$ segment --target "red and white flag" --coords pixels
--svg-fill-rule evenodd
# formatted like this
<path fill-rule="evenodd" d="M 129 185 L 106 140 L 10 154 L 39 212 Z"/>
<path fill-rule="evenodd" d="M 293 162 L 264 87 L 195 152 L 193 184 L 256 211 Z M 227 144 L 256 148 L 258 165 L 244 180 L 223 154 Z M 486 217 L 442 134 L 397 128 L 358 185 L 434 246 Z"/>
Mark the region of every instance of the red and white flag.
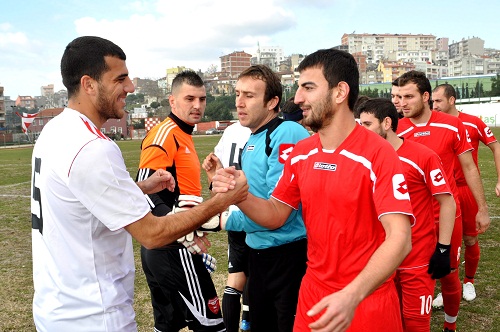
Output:
<path fill-rule="evenodd" d="M 31 114 L 23 112 L 22 115 L 17 112 L 16 113 L 22 120 L 22 129 L 24 133 L 27 133 L 28 127 L 31 125 L 35 118 L 38 114 L 38 111 L 37 113 L 33 113 Z"/>

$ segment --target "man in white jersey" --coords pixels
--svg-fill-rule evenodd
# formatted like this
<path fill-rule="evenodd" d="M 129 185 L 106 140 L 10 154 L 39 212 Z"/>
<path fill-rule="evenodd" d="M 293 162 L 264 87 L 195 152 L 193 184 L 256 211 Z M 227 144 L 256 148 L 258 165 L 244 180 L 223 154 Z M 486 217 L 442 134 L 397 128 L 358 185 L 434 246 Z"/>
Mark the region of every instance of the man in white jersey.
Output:
<path fill-rule="evenodd" d="M 222 300 L 222 312 L 225 325 L 228 332 L 238 331 L 238 325 L 240 317 L 241 305 L 240 299 L 243 294 L 243 312 L 241 324 L 241 329 L 245 331 L 249 329 L 249 311 L 247 295 L 244 291 L 248 273 L 248 247 L 245 242 L 245 232 L 232 231 L 228 231 L 228 277 Z M 220 163 L 219 167 L 228 167 L 233 166 L 237 169 L 241 169 L 240 159 L 242 151 L 251 133 L 250 129 L 241 125 L 239 121 L 225 128 L 223 135 L 214 149 L 214 152 L 209 154 L 205 159 L 202 166 L 206 171 L 209 183 L 213 182 L 211 178 L 215 175 L 216 165 Z M 235 206 L 231 206 L 230 210 L 239 209 Z"/>
<path fill-rule="evenodd" d="M 118 46 L 101 37 L 78 37 L 67 46 L 61 61 L 61 71 L 64 84 L 68 90 L 68 107 L 45 127 L 35 145 L 32 158 L 32 231 L 34 294 L 33 307 L 34 322 L 38 331 L 137 331 L 133 307 L 134 267 L 132 236 L 144 246 L 150 248 L 159 247 L 193 231 L 213 216 L 246 197 L 247 186 L 238 186 L 234 196 L 215 195 L 211 200 L 188 211 L 164 217 L 155 217 L 151 214 L 144 193 L 153 193 L 166 188 L 174 189 L 174 182 L 171 174 L 163 170 L 137 184 L 131 179 L 118 146 L 98 130 L 109 118 L 123 118 L 126 95 L 134 91 L 125 62 L 126 56 Z M 205 243 L 197 242 L 203 248 Z"/>

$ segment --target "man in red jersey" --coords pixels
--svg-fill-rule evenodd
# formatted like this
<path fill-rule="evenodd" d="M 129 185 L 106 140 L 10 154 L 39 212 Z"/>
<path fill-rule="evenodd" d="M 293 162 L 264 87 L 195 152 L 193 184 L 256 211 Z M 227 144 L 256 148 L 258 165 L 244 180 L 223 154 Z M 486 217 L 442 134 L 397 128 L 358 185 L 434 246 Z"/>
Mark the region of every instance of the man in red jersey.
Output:
<path fill-rule="evenodd" d="M 411 71 L 402 75 L 398 80 L 404 119 L 401 119 L 398 129 L 398 136 L 419 142 L 429 147 L 437 153 L 440 157 L 449 180 L 451 188 L 456 199 L 458 198 L 458 191 L 454 178 L 454 166 L 457 156 L 468 184 L 478 205 L 478 212 L 476 216 L 476 221 L 480 232 L 484 232 L 489 227 L 490 221 L 482 184 L 477 168 L 474 163 L 471 152 L 473 149 L 468 140 L 465 128 L 459 119 L 440 112 L 431 111 L 429 103 L 432 90 L 430 83 L 424 73 L 417 71 Z M 461 285 L 458 274 L 458 266 L 460 254 L 462 231 L 461 212 L 457 201 L 457 214 L 451 244 L 451 263 L 452 273 L 441 279 L 442 294 L 445 314 L 444 331 L 455 331 L 461 296 Z M 435 203 L 435 215 L 437 218 L 438 208 Z"/>
<path fill-rule="evenodd" d="M 412 228 L 412 250 L 399 267 L 396 274 L 396 286 L 400 294 L 403 324 L 405 332 L 430 332 L 430 326 L 432 297 L 434 293 L 435 280 L 444 276 L 450 272 L 450 242 L 455 220 L 456 205 L 449 186 L 440 160 L 436 153 L 424 145 L 408 140 L 403 140 L 396 135 L 398 124 L 398 113 L 395 106 L 388 99 L 376 98 L 368 100 L 359 106 L 355 113 L 364 127 L 375 132 L 388 141 L 396 151 L 402 163 L 415 218 L 415 224 Z M 437 243 L 434 218 L 433 202 L 434 197 L 440 204 L 439 227 L 439 239 Z"/>
<path fill-rule="evenodd" d="M 478 266 L 480 255 L 480 249 L 478 241 L 478 232 L 475 218 L 478 208 L 471 191 L 467 185 L 464 175 L 459 163 L 455 162 L 455 177 L 460 196 L 459 196 L 462 214 L 463 236 L 465 247 L 464 258 L 465 256 L 465 275 L 463 283 L 463 291 L 462 295 L 465 300 L 470 301 L 476 299 L 476 293 L 474 285 L 474 279 Z M 477 168 L 478 164 L 478 149 L 480 141 L 492 150 L 496 167 L 497 175 L 497 183 L 495 187 L 496 196 L 500 196 L 500 145 L 488 126 L 478 117 L 458 111 L 455 106 L 456 94 L 454 87 L 448 84 L 441 84 L 434 89 L 432 95 L 434 109 L 459 118 L 466 127 L 473 149 L 472 155 Z"/>
<path fill-rule="evenodd" d="M 297 143 L 286 162 L 283 173 L 270 198 L 266 201 L 249 194 L 246 201 L 237 206 L 251 219 L 262 226 L 273 229 L 283 225 L 288 216 L 302 204 L 303 216 L 308 238 L 308 266 L 300 288 L 294 331 L 402 331 L 402 325 L 398 299 L 392 275 L 411 248 L 411 224 L 413 220 L 411 207 L 401 164 L 394 150 L 389 143 L 356 123 L 352 110 L 357 99 L 359 88 L 357 63 L 349 53 L 327 48 L 310 54 L 299 64 L 300 79 L 295 101 L 303 110 L 304 124 L 318 133 Z M 212 185 L 216 192 L 228 191 L 227 187 L 245 179 L 244 172 L 229 169 L 219 169 Z"/>

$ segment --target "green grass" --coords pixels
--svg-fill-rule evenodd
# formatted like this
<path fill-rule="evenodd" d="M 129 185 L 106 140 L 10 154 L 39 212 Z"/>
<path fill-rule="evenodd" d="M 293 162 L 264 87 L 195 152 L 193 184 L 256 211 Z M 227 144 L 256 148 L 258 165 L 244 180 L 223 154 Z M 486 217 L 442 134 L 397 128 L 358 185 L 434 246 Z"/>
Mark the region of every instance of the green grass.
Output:
<path fill-rule="evenodd" d="M 0 233 L 0 300 L 0 331 L 34 331 L 31 306 L 33 290 L 32 281 L 30 203 L 31 153 L 32 147 L 16 149 L 0 149 Z M 500 269 L 497 265 L 500 243 L 500 198 L 496 197 L 494 189 L 497 179 L 491 151 L 482 145 L 479 152 L 480 167 L 492 223 L 488 232 L 480 237 L 482 254 L 479 269 L 476 278 L 477 299 L 472 302 L 462 301 L 458 322 L 459 330 L 464 332 L 473 331 L 500 331 L 500 295 L 497 288 L 500 283 Z M 136 270 L 135 308 L 140 332 L 151 331 L 153 322 L 149 293 L 140 265 L 139 246 L 135 242 Z M 222 296 L 227 270 L 227 246 L 225 233 L 210 235 L 212 246 L 209 252 L 218 260 L 218 270 L 212 275 L 218 292 Z M 132 178 L 135 178 L 139 157 L 140 141 L 119 141 L 119 145 Z M 195 144 L 201 161 L 213 148 L 221 136 L 194 136 Z M 440 331 L 444 315 L 442 311 L 433 312 L 431 331 Z M 206 178 L 203 171 L 202 180 L 204 188 L 203 195 L 207 198 L 209 194 Z M 500 128 L 493 128 L 495 135 L 500 138 Z"/>

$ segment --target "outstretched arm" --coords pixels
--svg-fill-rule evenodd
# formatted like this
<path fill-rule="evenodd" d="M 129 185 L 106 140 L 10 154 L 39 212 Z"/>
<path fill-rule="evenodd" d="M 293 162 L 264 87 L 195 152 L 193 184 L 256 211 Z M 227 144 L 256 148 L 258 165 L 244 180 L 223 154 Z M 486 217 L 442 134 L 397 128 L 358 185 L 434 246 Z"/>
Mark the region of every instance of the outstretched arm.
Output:
<path fill-rule="evenodd" d="M 271 197 L 268 199 L 259 198 L 249 193 L 246 199 L 238 204 L 237 205 L 246 216 L 257 224 L 270 229 L 275 229 L 283 226 L 293 209 L 289 206 Z M 213 192 L 220 193 L 226 192 L 231 189 L 232 184 L 238 185 L 241 183 L 246 183 L 246 178 L 243 171 L 239 171 L 234 168 L 219 169 L 212 180 Z"/>

